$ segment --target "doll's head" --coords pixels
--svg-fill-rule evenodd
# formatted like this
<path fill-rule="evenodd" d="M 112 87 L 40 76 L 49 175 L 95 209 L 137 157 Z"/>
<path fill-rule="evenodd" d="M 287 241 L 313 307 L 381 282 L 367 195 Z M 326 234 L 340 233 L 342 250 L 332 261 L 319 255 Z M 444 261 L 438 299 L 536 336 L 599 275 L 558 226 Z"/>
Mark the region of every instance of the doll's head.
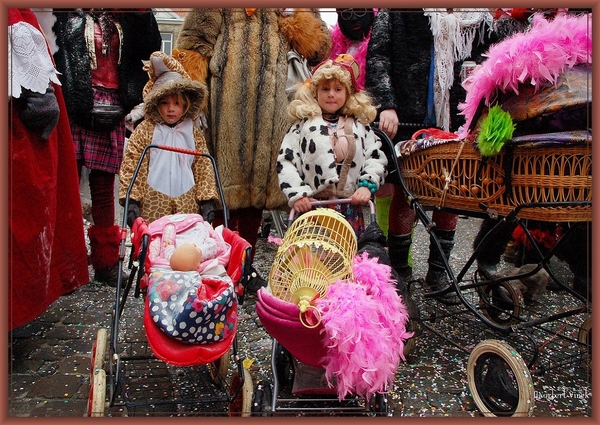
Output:
<path fill-rule="evenodd" d="M 201 249 L 194 244 L 188 243 L 179 246 L 174 250 L 170 258 L 170 266 L 172 270 L 181 271 L 194 271 L 198 269 L 202 261 L 203 254 Z"/>
<path fill-rule="evenodd" d="M 338 15 L 338 25 L 342 34 L 350 40 L 357 41 L 362 41 L 367 37 L 372 28 L 375 16 L 375 12 L 373 8 L 335 8 Z"/>

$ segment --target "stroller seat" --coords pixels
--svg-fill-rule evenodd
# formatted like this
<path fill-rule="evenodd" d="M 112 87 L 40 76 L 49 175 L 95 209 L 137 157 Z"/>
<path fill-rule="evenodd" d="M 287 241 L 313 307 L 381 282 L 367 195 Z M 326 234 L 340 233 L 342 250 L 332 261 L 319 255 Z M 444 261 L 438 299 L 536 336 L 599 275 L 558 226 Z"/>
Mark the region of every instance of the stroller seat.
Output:
<path fill-rule="evenodd" d="M 218 241 L 218 257 L 204 259 L 200 268 L 204 272 L 192 271 L 177 271 L 170 268 L 157 246 L 164 246 L 164 239 L 169 238 L 173 239 L 173 235 L 166 235 L 162 230 L 166 228 L 165 223 L 176 223 L 176 234 L 182 234 L 199 224 L 203 224 L 201 216 L 194 214 L 178 214 L 171 216 L 166 216 L 150 224 L 147 231 L 150 236 L 149 252 L 147 262 L 148 285 L 144 311 L 144 327 L 149 344 L 156 357 L 167 363 L 179 366 L 190 366 L 210 363 L 222 357 L 232 345 L 238 326 L 238 297 L 243 295 L 243 286 L 234 282 L 239 282 L 242 275 L 248 243 L 228 228 L 221 228 L 215 231 L 210 227 L 212 236 Z M 226 273 L 211 275 L 212 271 L 223 269 Z M 230 261 L 238 258 L 242 261 Z M 214 267 L 218 263 L 220 267 Z"/>

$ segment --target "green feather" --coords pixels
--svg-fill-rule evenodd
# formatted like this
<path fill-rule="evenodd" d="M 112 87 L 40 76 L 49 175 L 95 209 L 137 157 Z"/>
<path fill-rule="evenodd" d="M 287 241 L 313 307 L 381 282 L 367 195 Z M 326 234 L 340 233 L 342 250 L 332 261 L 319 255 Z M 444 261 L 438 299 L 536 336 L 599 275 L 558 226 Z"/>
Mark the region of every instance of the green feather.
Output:
<path fill-rule="evenodd" d="M 482 122 L 477 140 L 480 152 L 484 156 L 493 156 L 500 152 L 505 142 L 511 139 L 515 128 L 515 126 L 509 113 L 503 110 L 498 104 L 489 109 L 487 117 Z"/>

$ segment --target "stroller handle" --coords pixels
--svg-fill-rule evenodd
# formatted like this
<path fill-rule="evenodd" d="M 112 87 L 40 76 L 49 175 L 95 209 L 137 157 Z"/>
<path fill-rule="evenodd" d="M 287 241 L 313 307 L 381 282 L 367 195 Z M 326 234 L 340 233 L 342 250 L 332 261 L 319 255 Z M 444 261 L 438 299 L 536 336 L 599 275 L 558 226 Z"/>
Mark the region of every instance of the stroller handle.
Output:
<path fill-rule="evenodd" d="M 339 204 L 346 204 L 351 203 L 352 200 L 349 198 L 344 198 L 342 199 L 322 200 L 318 200 L 310 201 L 310 203 L 313 207 L 318 206 L 324 205 Z M 371 216 L 375 218 L 375 207 L 373 202 L 370 199 L 368 202 L 370 208 Z M 293 207 L 290 212 L 289 219 L 290 224 L 293 220 L 295 215 L 295 210 Z"/>

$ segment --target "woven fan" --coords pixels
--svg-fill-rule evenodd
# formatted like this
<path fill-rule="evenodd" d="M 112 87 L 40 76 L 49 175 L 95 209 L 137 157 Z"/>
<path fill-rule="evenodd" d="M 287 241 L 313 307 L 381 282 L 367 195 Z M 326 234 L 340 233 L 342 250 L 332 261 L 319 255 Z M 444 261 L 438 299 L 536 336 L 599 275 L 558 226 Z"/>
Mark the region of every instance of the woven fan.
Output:
<path fill-rule="evenodd" d="M 352 261 L 357 251 L 357 239 L 354 231 L 342 214 L 330 208 L 318 208 L 304 214 L 297 218 L 287 230 L 276 255 L 269 276 L 269 286 L 272 294 L 280 299 L 297 303 L 299 299 L 304 298 L 299 293 L 324 296 L 329 285 L 340 279 L 352 279 Z"/>

